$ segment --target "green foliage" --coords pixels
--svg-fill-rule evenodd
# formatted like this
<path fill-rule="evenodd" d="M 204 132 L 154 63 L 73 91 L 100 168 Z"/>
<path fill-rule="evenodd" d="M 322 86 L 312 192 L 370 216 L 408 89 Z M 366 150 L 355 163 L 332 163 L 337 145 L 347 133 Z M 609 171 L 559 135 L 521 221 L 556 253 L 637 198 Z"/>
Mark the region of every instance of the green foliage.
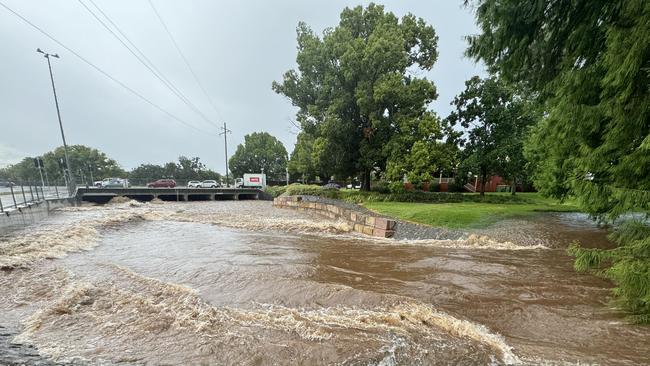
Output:
<path fill-rule="evenodd" d="M 77 183 L 81 183 L 90 182 L 91 175 L 96 180 L 106 177 L 122 177 L 126 175 L 125 171 L 121 168 L 115 160 L 109 158 L 105 153 L 93 148 L 81 145 L 73 145 L 68 147 L 68 156 L 73 176 L 74 176 Z M 0 169 L 0 176 L 8 178 L 17 182 L 22 181 L 40 182 L 40 174 L 34 163 L 34 157 L 26 157 L 19 163 Z M 63 182 L 64 153 L 64 149 L 62 146 L 42 155 L 43 165 L 50 182 Z"/>
<path fill-rule="evenodd" d="M 459 152 L 456 142 L 458 135 L 446 121 L 440 121 L 437 116 L 431 115 L 421 121 L 407 133 L 394 137 L 391 148 L 391 155 L 387 162 L 386 177 L 393 181 L 401 181 L 405 175 L 407 180 L 415 185 L 420 185 L 431 180 L 436 172 L 444 171 L 449 172 L 457 165 Z"/>
<path fill-rule="evenodd" d="M 617 297 L 616 304 L 627 311 L 631 320 L 635 322 L 644 323 L 650 322 L 650 227 L 644 222 L 630 221 L 623 224 L 609 236 L 617 245 L 615 249 L 605 250 L 582 248 L 577 242 L 568 248 L 569 254 L 576 257 L 574 267 L 579 271 L 592 271 L 613 281 L 616 285 L 614 292 Z"/>
<path fill-rule="evenodd" d="M 447 119 L 452 126 L 458 124 L 466 129 L 466 135 L 459 140 L 464 147 L 463 154 L 464 159 L 459 170 L 464 177 L 470 171 L 478 175 L 481 181 L 481 193 L 484 193 L 484 185 L 490 176 L 498 174 L 514 182 L 523 181 L 525 177 L 525 169 L 526 161 L 523 154 L 523 141 L 528 129 L 536 119 L 535 110 L 527 99 L 511 86 L 494 77 L 483 79 L 476 76 L 466 82 L 466 89 L 456 97 L 452 103 L 456 108 Z"/>
<path fill-rule="evenodd" d="M 525 84 L 537 93 L 545 111 L 544 117 L 535 128 L 528 142 L 526 153 L 533 165 L 535 185 L 545 193 L 560 198 L 575 196 L 582 209 L 602 220 L 612 220 L 626 212 L 648 212 L 650 204 L 650 67 L 650 2 L 639 0 L 609 1 L 571 1 L 535 2 L 520 0 L 476 0 L 475 2 L 481 34 L 469 37 L 468 55 L 482 61 L 506 80 Z M 603 266 L 601 273 L 614 281 L 617 286 L 615 291 L 622 307 L 630 311 L 635 320 L 647 323 L 650 319 L 647 290 L 647 254 L 644 240 L 619 240 L 617 248 L 609 250 L 587 249 L 574 245 L 569 252 L 576 257 L 576 264 L 579 269 Z M 623 232 L 634 229 L 623 225 L 617 235 L 628 237 Z"/>
<path fill-rule="evenodd" d="M 274 198 L 278 197 L 283 194 L 285 193 L 288 188 L 288 186 L 284 185 L 280 186 L 267 186 L 265 190 L 265 192 L 269 194 Z"/>
<path fill-rule="evenodd" d="M 222 181 L 222 176 L 218 173 L 209 169 L 201 162 L 199 157 L 195 157 L 189 158 L 184 156 L 180 156 L 177 163 L 173 162 L 169 162 L 163 165 L 149 164 L 143 164 L 135 168 L 128 173 L 128 177 L 132 184 L 145 184 L 153 180 L 164 178 L 172 178 L 178 181 L 199 180 L 211 180 Z"/>
<path fill-rule="evenodd" d="M 260 173 L 263 171 L 270 180 L 286 180 L 287 156 L 287 151 L 281 142 L 267 132 L 257 132 L 245 136 L 245 143 L 238 145 L 236 152 L 229 160 L 229 167 L 235 177 L 241 177 L 247 173 Z"/>
<path fill-rule="evenodd" d="M 403 182 L 401 180 L 399 181 L 394 181 L 389 184 L 388 187 L 390 193 L 404 193 L 407 191 L 405 187 Z"/>
<path fill-rule="evenodd" d="M 289 173 L 293 176 L 300 176 L 303 182 L 312 179 L 318 175 L 320 175 L 313 163 L 316 159 L 313 159 L 312 156 L 314 141 L 313 137 L 303 132 L 298 134 L 296 143 L 292 152 L 288 163 Z M 326 177 L 327 175 L 322 176 Z"/>
<path fill-rule="evenodd" d="M 390 191 L 390 186 L 389 182 L 382 180 L 380 181 L 374 182 L 371 188 L 372 192 L 383 193 L 389 193 Z"/>
<path fill-rule="evenodd" d="M 551 203 L 531 194 L 523 196 L 513 196 L 505 194 L 490 194 L 483 196 L 476 194 L 470 194 L 439 192 L 407 191 L 403 188 L 403 184 L 400 184 L 401 190 L 396 188 L 394 192 L 386 193 L 349 190 L 339 190 L 325 189 L 321 186 L 315 185 L 308 185 L 292 184 L 286 188 L 284 192 L 288 195 L 309 195 L 340 199 L 355 203 L 380 202 L 396 202 L 429 203 L 472 202 L 490 204 L 534 204 L 545 207 L 552 207 Z M 564 206 L 562 210 L 569 209 L 574 210 L 573 206 Z"/>
<path fill-rule="evenodd" d="M 465 191 L 464 186 L 464 181 L 461 179 L 457 177 L 457 178 L 452 181 L 454 182 L 449 183 L 448 186 L 448 192 L 453 193 L 460 193 Z"/>
<path fill-rule="evenodd" d="M 287 195 L 308 195 L 325 197 L 330 198 L 340 198 L 341 196 L 340 191 L 335 189 L 325 189 L 321 186 L 315 185 L 304 185 L 292 184 L 287 187 L 286 191 L 285 191 Z"/>
<path fill-rule="evenodd" d="M 321 38 L 302 22 L 297 27 L 298 54 L 296 60 L 299 69 L 285 72 L 282 82 L 273 82 L 273 90 L 289 98 L 298 109 L 297 120 L 302 128 L 300 145 L 301 149 L 296 155 L 295 170 L 305 174 L 310 169 L 327 177 L 333 175 L 344 177 L 362 175 L 362 188 L 369 191 L 371 171 L 382 171 L 392 165 L 391 174 L 398 177 L 405 168 L 398 167 L 410 153 L 416 141 L 428 139 L 427 148 L 435 148 L 440 135 L 440 120 L 425 107 L 438 96 L 432 81 L 414 76 L 417 70 L 430 70 L 437 58 L 437 37 L 433 28 L 421 19 L 409 14 L 400 19 L 379 5 L 371 3 L 366 7 L 347 8 L 342 11 L 338 25 L 325 31 Z M 436 157 L 417 156 L 409 163 L 421 169 L 422 161 Z M 303 160 L 308 157 L 311 161 L 307 163 Z"/>

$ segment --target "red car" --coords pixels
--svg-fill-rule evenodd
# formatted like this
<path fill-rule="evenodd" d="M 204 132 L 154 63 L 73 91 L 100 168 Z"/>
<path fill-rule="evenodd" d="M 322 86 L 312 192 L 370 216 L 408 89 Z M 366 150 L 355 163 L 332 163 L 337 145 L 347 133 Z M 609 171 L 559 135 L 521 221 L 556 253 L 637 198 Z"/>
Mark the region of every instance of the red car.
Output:
<path fill-rule="evenodd" d="M 171 179 L 158 179 L 157 181 L 151 182 L 147 184 L 147 187 L 152 188 L 173 188 L 177 185 L 176 184 L 175 180 Z"/>

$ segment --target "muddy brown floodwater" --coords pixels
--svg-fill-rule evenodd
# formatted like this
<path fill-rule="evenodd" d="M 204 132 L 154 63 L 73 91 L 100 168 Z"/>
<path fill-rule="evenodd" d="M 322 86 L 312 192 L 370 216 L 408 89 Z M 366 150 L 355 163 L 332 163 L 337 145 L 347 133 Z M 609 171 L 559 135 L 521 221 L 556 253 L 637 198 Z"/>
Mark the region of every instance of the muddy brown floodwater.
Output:
<path fill-rule="evenodd" d="M 0 324 L 13 342 L 31 348 L 22 361 L 31 365 L 34 351 L 47 361 L 90 364 L 374 365 L 519 364 L 603 364 L 637 365 L 650 363 L 650 328 L 626 323 L 622 314 L 608 306 L 611 285 L 602 279 L 574 272 L 564 249 L 572 239 L 594 246 L 606 245 L 605 232 L 578 215 L 547 215 L 532 222 L 515 222 L 517 229 L 506 223 L 481 233 L 491 239 L 442 241 L 438 240 L 398 241 L 370 239 L 350 233 L 346 224 L 298 212 L 273 208 L 267 201 L 149 204 L 128 203 L 63 209 L 39 224 L 0 237 Z"/>

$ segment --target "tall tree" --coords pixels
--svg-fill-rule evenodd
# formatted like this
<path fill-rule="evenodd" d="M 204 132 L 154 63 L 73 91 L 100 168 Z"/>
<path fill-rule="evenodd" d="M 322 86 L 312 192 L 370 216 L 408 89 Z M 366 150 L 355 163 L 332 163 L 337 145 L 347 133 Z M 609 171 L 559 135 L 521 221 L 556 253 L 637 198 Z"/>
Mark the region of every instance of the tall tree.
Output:
<path fill-rule="evenodd" d="M 417 184 L 430 181 L 437 172 L 451 172 L 457 164 L 458 154 L 458 147 L 456 143 L 458 132 L 454 131 L 448 123 L 444 123 L 434 113 L 428 113 L 420 120 L 411 120 L 403 121 L 401 132 L 393 137 L 385 147 L 390 151 L 386 169 L 386 178 L 394 182 L 402 180 L 405 176 L 410 183 Z"/>
<path fill-rule="evenodd" d="M 436 89 L 431 81 L 416 77 L 418 70 L 430 70 L 437 58 L 437 37 L 433 28 L 422 19 L 409 14 L 400 19 L 392 13 L 383 11 L 385 7 L 371 3 L 366 7 L 345 8 L 336 27 L 327 29 L 320 38 L 304 23 L 299 23 L 297 30 L 298 53 L 297 58 L 298 70 L 287 71 L 281 83 L 273 82 L 273 88 L 277 93 L 286 95 L 298 109 L 297 119 L 305 132 L 314 138 L 312 157 L 321 169 L 342 177 L 355 176 L 361 172 L 363 189 L 370 190 L 370 178 L 372 170 L 384 170 L 391 157 L 398 156 L 388 146 L 395 148 L 396 143 L 388 143 L 396 136 L 407 133 L 413 122 L 428 119 L 427 105 L 436 98 Z"/>
<path fill-rule="evenodd" d="M 229 159 L 229 166 L 234 176 L 242 176 L 246 173 L 259 173 L 264 172 L 270 179 L 277 180 L 283 180 L 286 174 L 287 160 L 288 158 L 286 149 L 280 141 L 268 133 L 264 132 L 257 132 L 245 136 L 244 144 L 238 145 L 235 154 Z"/>
<path fill-rule="evenodd" d="M 527 151 L 538 163 L 534 183 L 548 193 L 560 197 L 575 196 L 583 209 L 602 220 L 612 220 L 625 212 L 650 211 L 650 70 L 650 2 L 642 0 L 584 0 L 572 1 L 479 0 L 470 2 L 475 5 L 481 33 L 469 38 L 468 54 L 484 62 L 493 70 L 508 80 L 525 83 L 538 92 L 545 106 L 545 118 L 538 124 Z M 616 236 L 618 247 L 611 250 L 592 250 L 573 247 L 571 253 L 576 256 L 576 269 L 610 269 L 598 272 L 612 279 L 617 285 L 616 294 L 636 321 L 650 322 L 650 238 L 638 234 L 649 232 L 634 225 L 626 225 L 619 228 Z"/>
<path fill-rule="evenodd" d="M 511 87 L 495 77 L 484 79 L 475 76 L 466 82 L 466 89 L 453 99 L 452 105 L 456 106 L 447 119 L 452 126 L 458 124 L 467 131 L 461 141 L 464 148 L 464 170 L 473 170 L 478 173 L 480 181 L 480 194 L 484 195 L 486 183 L 489 177 L 495 174 L 500 174 L 509 179 L 516 185 L 517 180 L 521 180 L 525 159 L 523 155 L 523 141 L 528 127 L 534 123 L 535 119 L 527 106 L 528 102 L 524 99 Z"/>
<path fill-rule="evenodd" d="M 316 168 L 314 165 L 312 155 L 314 142 L 311 136 L 303 132 L 299 132 L 296 143 L 292 152 L 288 163 L 289 173 L 292 175 L 296 175 L 300 176 L 303 182 L 313 178 L 317 175 Z"/>

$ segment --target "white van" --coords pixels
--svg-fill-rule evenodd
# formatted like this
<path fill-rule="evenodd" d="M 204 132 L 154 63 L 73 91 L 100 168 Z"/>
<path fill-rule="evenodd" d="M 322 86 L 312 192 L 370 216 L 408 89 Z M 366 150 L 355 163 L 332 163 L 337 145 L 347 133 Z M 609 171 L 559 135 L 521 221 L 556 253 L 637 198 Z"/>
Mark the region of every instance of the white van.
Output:
<path fill-rule="evenodd" d="M 266 189 L 266 174 L 244 174 L 244 178 L 237 178 L 235 182 L 235 188 L 251 188 Z"/>

